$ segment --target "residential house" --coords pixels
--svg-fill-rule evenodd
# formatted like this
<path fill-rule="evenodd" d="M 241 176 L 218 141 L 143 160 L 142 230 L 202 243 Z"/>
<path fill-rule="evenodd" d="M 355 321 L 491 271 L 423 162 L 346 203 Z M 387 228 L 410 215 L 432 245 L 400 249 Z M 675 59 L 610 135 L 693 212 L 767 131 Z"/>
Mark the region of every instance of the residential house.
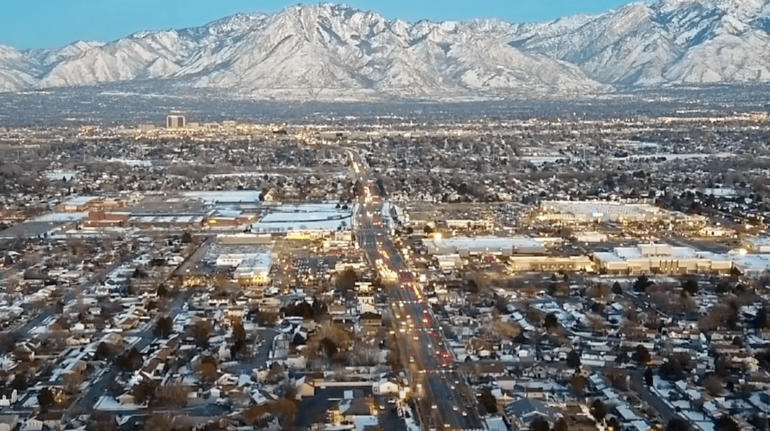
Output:
<path fill-rule="evenodd" d="M 8 388 L 0 389 L 0 407 L 7 407 L 15 403 L 18 398 L 18 394 L 16 389 Z"/>
<path fill-rule="evenodd" d="M 530 429 L 531 424 L 537 419 L 544 419 L 552 425 L 555 423 L 558 418 L 556 412 L 541 401 L 527 398 L 524 398 L 513 402 L 504 407 L 504 416 L 512 430 L 516 430 L 520 431 Z"/>
<path fill-rule="evenodd" d="M 391 380 L 383 379 L 373 384 L 373 394 L 377 395 L 398 394 L 400 388 L 398 384 Z"/>
<path fill-rule="evenodd" d="M 19 418 L 18 415 L 0 415 L 0 431 L 10 431 L 16 428 L 19 422 Z"/>

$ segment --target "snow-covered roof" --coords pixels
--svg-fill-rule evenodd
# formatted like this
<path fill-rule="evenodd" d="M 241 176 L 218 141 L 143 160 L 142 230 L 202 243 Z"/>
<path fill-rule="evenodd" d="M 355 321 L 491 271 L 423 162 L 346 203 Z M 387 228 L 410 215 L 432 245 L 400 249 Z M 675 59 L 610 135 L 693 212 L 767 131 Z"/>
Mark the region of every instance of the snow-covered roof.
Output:
<path fill-rule="evenodd" d="M 276 211 L 265 216 L 252 227 L 257 231 L 264 232 L 309 231 L 325 231 L 346 230 L 351 228 L 352 211 L 335 208 L 337 204 L 323 204 L 287 205 L 281 207 Z"/>
<path fill-rule="evenodd" d="M 231 190 L 227 191 L 195 191 L 183 192 L 182 195 L 188 198 L 201 200 L 208 204 L 212 205 L 218 203 L 252 202 L 259 202 L 259 198 L 262 192 L 253 190 Z"/>

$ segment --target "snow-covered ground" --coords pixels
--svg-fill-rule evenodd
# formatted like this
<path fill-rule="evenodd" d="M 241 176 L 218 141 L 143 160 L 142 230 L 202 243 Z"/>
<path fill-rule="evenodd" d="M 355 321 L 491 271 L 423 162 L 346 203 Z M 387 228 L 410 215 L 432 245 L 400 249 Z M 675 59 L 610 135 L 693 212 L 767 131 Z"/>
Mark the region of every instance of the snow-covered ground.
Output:
<path fill-rule="evenodd" d="M 182 83 L 193 88 L 223 88 L 232 93 L 262 99 L 348 101 L 394 97 L 425 99 L 481 100 L 516 94 L 537 95 L 601 93 L 611 85 L 651 86 L 665 84 L 770 83 L 770 44 L 765 27 L 770 12 L 761 0 L 703 1 L 636 2 L 603 14 L 575 16 L 548 22 L 515 24 L 493 19 L 441 23 L 393 21 L 376 13 L 328 3 L 288 8 L 274 15 L 258 13 L 232 16 L 189 31 L 146 31 L 108 43 L 78 42 L 61 48 L 25 51 L 0 45 L 0 91 L 22 91 L 40 88 L 69 87 L 145 80 L 170 87 Z M 113 96 L 129 96 L 131 91 L 106 92 Z"/>
<path fill-rule="evenodd" d="M 36 222 L 72 222 L 81 220 L 86 218 L 89 215 L 86 213 L 49 213 L 36 217 L 29 221 Z"/>

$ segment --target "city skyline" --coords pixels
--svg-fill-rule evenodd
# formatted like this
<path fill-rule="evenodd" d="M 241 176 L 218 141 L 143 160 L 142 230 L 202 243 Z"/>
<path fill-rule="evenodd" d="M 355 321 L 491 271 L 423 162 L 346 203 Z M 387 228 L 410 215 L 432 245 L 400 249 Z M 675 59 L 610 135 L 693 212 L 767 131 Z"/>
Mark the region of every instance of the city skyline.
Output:
<path fill-rule="evenodd" d="M 199 26 L 233 14 L 258 12 L 273 13 L 299 3 L 277 0 L 256 3 L 252 0 L 231 0 L 225 4 L 200 1 L 169 0 L 160 5 L 149 0 L 99 2 L 94 0 L 74 0 L 66 3 L 53 0 L 44 0 L 33 3 L 18 2 L 6 5 L 5 12 L 0 19 L 0 44 L 22 49 L 52 48 L 66 45 L 79 40 L 108 42 L 139 31 L 174 29 Z M 499 18 L 514 22 L 543 21 L 581 13 L 599 13 L 615 8 L 628 2 L 623 0 L 591 0 L 578 3 L 561 0 L 547 0 L 542 2 L 510 4 L 501 0 L 486 0 L 478 2 L 440 2 L 433 0 L 422 2 L 418 5 L 404 0 L 385 2 L 374 0 L 356 0 L 340 2 L 362 10 L 372 10 L 390 19 L 445 21 L 450 20 L 466 20 L 476 18 Z"/>

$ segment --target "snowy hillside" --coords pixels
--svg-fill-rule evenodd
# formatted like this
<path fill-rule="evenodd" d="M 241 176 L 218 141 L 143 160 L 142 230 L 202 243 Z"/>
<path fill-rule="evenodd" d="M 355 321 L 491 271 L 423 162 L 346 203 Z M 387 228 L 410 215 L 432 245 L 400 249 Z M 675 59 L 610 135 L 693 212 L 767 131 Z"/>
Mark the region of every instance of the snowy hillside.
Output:
<path fill-rule="evenodd" d="M 307 99 L 392 97 L 423 98 L 579 94 L 608 90 L 614 87 L 729 83 L 750 84 L 770 81 L 770 0 L 664 0 L 657 3 L 633 3 L 603 14 L 568 17 L 545 23 L 513 24 L 498 20 L 435 23 L 388 20 L 377 14 L 334 4 L 290 7 L 277 14 L 239 14 L 197 28 L 139 33 L 109 43 L 79 42 L 58 49 L 22 51 L 0 45 L 0 91 L 93 85 L 113 82 L 152 81 L 161 85 L 216 89 L 257 97 Z"/>

